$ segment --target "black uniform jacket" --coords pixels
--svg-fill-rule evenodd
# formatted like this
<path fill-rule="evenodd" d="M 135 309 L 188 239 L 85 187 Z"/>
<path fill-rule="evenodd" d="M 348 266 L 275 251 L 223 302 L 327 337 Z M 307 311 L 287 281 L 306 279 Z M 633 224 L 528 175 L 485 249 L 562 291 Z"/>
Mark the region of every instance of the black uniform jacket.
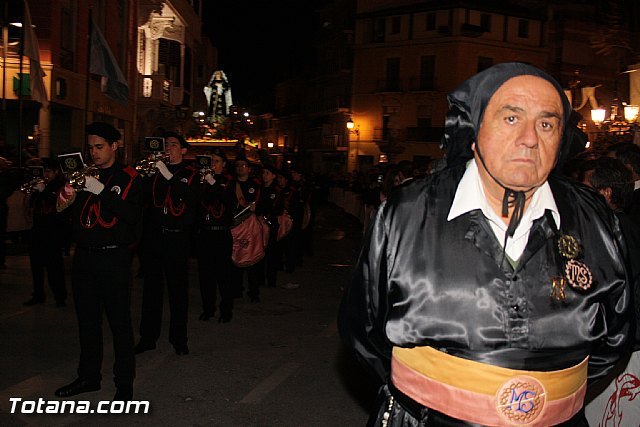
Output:
<path fill-rule="evenodd" d="M 113 245 L 126 246 L 136 243 L 141 234 L 142 216 L 142 185 L 140 177 L 134 168 L 116 162 L 111 167 L 99 170 L 99 179 L 105 186 L 102 192 L 98 195 L 85 191 L 78 191 L 72 206 L 73 210 L 71 215 L 73 235 L 78 246 L 83 247 L 100 247 Z"/>
<path fill-rule="evenodd" d="M 631 315 L 632 303 L 626 268 L 623 260 L 618 222 L 597 194 L 583 186 L 575 186 L 562 177 L 550 177 L 549 181 L 561 218 L 561 230 L 557 229 L 550 212 L 534 222 L 527 245 L 515 269 L 506 260 L 501 264 L 503 250 L 481 211 L 476 210 L 447 222 L 447 216 L 464 169 L 463 165 L 410 183 L 400 188 L 380 209 L 367 235 L 349 287 L 340 308 L 339 329 L 346 344 L 355 351 L 357 357 L 383 381 L 388 379 L 392 346 L 406 347 L 429 346 L 462 358 L 513 369 L 545 371 L 563 369 L 577 364 L 589 356 L 589 381 L 600 378 L 610 371 L 632 341 Z M 576 291 L 567 284 L 565 301 L 557 301 L 550 297 L 552 278 L 564 275 L 565 260 L 558 250 L 558 238 L 562 235 L 572 235 L 581 243 L 581 254 L 576 258 L 590 269 L 593 283 L 587 291 Z"/>
<path fill-rule="evenodd" d="M 170 164 L 166 166 L 173 175 L 171 179 L 167 180 L 158 172 L 153 177 L 147 178 L 146 195 L 147 214 L 149 219 L 145 219 L 146 233 L 157 233 L 159 229 L 166 228 L 174 230 L 181 230 L 188 231 L 195 220 L 200 196 L 200 185 L 196 169 L 182 162 L 178 164 Z"/>
<path fill-rule="evenodd" d="M 232 225 L 232 217 L 234 208 L 232 198 L 227 188 L 230 178 L 224 174 L 214 175 L 215 181 L 213 185 L 203 184 L 197 222 L 199 227 L 228 227 Z"/>

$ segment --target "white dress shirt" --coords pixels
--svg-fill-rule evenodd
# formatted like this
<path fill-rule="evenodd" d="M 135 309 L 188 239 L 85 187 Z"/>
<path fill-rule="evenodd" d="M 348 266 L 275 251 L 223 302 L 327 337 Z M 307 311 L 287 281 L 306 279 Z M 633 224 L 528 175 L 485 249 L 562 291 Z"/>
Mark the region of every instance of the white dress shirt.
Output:
<path fill-rule="evenodd" d="M 499 243 L 503 247 L 507 226 L 501 216 L 492 209 L 486 198 L 476 162 L 472 160 L 468 162 L 466 170 L 458 186 L 447 220 L 450 221 L 470 211 L 480 209 L 488 221 Z M 546 209 L 551 211 L 558 229 L 560 225 L 560 217 L 550 186 L 546 182 L 534 192 L 528 207 L 525 210 L 521 221 L 515 231 L 513 238 L 508 239 L 505 252 L 511 259 L 517 261 L 523 252 L 526 246 L 533 221 L 543 216 Z"/>

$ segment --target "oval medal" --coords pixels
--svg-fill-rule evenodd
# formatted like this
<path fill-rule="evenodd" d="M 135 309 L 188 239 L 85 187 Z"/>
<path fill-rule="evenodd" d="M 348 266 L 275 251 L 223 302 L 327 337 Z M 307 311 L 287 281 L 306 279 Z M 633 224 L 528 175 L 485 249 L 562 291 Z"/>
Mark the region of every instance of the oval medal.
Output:
<path fill-rule="evenodd" d="M 585 290 L 589 289 L 592 283 L 592 275 L 589 269 L 585 264 L 575 260 L 571 259 L 566 263 L 565 270 L 565 276 L 570 285 L 575 289 Z"/>

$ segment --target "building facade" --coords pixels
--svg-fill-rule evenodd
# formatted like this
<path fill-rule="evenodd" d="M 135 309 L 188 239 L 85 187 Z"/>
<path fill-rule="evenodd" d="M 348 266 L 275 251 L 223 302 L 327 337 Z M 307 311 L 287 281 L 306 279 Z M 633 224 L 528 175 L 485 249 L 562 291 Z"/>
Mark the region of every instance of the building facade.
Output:
<path fill-rule="evenodd" d="M 39 157 L 53 156 L 64 152 L 81 151 L 84 143 L 84 124 L 98 120 L 110 123 L 121 131 L 124 161 L 132 163 L 139 155 L 139 141 L 159 127 L 179 131 L 190 119 L 192 112 L 203 108 L 206 102 L 202 89 L 216 65 L 216 52 L 209 40 L 201 34 L 201 2 L 197 0 L 158 1 L 154 0 L 41 0 L 28 2 L 35 33 L 39 44 L 40 62 L 45 73 L 44 82 L 49 102 L 46 108 L 32 98 L 29 76 L 30 66 L 28 56 L 20 56 L 21 30 L 10 23 L 24 21 L 24 0 L 7 0 L 2 21 L 4 40 L 9 49 L 3 49 L 2 76 L 3 82 L 2 135 L 6 135 L 6 144 L 15 148 L 36 145 Z M 123 99 L 114 98 L 107 81 L 95 72 L 96 62 L 91 56 L 90 39 L 91 25 L 95 25 L 103 36 L 108 49 L 128 88 L 128 95 Z M 21 85 L 15 83 L 21 74 L 25 76 Z"/>

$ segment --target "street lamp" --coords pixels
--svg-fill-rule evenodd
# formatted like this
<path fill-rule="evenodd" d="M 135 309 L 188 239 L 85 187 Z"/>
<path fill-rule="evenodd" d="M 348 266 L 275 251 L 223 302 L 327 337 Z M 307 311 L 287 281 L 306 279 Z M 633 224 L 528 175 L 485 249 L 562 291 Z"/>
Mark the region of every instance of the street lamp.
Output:
<path fill-rule="evenodd" d="M 599 126 L 604 122 L 606 114 L 606 110 L 603 108 L 597 108 L 599 109 L 595 109 L 591 110 L 591 117 L 593 122 L 598 126 Z"/>
<path fill-rule="evenodd" d="M 359 158 L 359 147 L 360 135 L 359 124 L 356 128 L 355 124 L 352 119 L 350 119 L 346 122 L 346 126 L 349 132 L 349 134 L 353 134 L 356 135 L 356 151 L 355 155 L 356 163 L 356 170 L 360 171 Z"/>

